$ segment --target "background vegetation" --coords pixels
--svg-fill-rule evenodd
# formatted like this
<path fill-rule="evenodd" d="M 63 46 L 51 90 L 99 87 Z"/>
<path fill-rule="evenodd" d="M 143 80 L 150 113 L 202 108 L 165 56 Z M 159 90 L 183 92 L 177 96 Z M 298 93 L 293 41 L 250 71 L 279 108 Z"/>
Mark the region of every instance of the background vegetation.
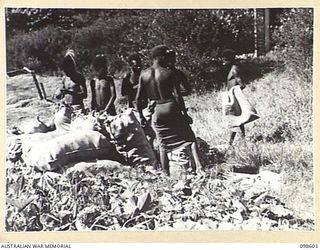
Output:
<path fill-rule="evenodd" d="M 147 66 L 150 62 L 149 51 L 154 45 L 165 44 L 177 49 L 179 66 L 188 73 L 195 86 L 207 85 L 213 85 L 213 80 L 219 81 L 214 73 L 217 67 L 215 60 L 224 48 L 234 48 L 238 54 L 250 53 L 254 50 L 253 17 L 253 9 L 219 10 L 125 10 L 94 10 L 46 9 L 6 9 L 7 70 L 28 66 L 40 72 L 57 72 L 62 58 L 67 48 L 73 48 L 76 52 L 80 69 L 89 75 L 89 66 L 95 53 L 104 53 L 108 56 L 110 71 L 116 75 L 124 68 L 124 59 L 129 53 L 140 52 L 144 57 L 144 62 Z"/>
<path fill-rule="evenodd" d="M 217 60 L 223 48 L 232 47 L 240 55 L 253 52 L 253 10 L 112 10 L 6 9 L 7 70 L 28 66 L 41 74 L 37 77 L 45 86 L 48 96 L 52 96 L 61 78 L 59 71 L 60 60 L 68 47 L 75 49 L 81 70 L 89 77 L 89 63 L 96 52 L 108 54 L 110 72 L 119 78 L 126 67 L 124 59 L 128 53 L 139 51 L 144 57 L 144 64 L 149 65 L 149 49 L 155 45 L 165 43 L 177 49 L 179 68 L 187 72 L 196 91 L 186 98 L 186 104 L 194 121 L 192 127 L 200 142 L 202 160 L 205 164 L 205 174 L 203 178 L 176 180 L 126 167 L 112 168 L 107 164 L 102 164 L 100 174 L 110 182 L 107 186 L 99 182 L 94 173 L 87 172 L 77 179 L 70 179 L 67 173 L 41 175 L 24 166 L 13 166 L 7 163 L 7 196 L 13 200 L 7 207 L 6 229 L 10 231 L 33 230 L 84 230 L 125 229 L 134 227 L 138 229 L 186 230 L 193 229 L 296 230 L 314 230 L 314 195 L 312 113 L 313 96 L 312 87 L 313 35 L 313 9 L 274 9 L 272 27 L 272 51 L 263 57 L 255 58 L 241 57 L 241 64 L 247 84 L 244 93 L 260 114 L 260 119 L 246 126 L 246 142 L 236 141 L 235 146 L 222 154 L 218 146 L 227 142 L 228 135 L 221 112 L 221 103 L 219 87 L 219 64 Z M 47 123 L 54 115 L 54 104 L 38 100 L 31 76 L 24 75 L 7 79 L 7 122 L 8 128 L 34 118 L 37 113 Z M 261 188 L 260 181 L 249 184 L 247 178 L 233 182 L 226 175 L 235 167 L 253 167 L 274 173 Z M 40 180 L 48 180 L 54 177 L 64 178 L 56 188 L 64 189 L 63 197 L 68 197 L 68 202 L 61 204 L 60 192 L 52 190 L 51 196 L 43 195 L 47 187 L 39 186 Z M 128 206 L 132 197 L 148 200 L 148 208 L 141 206 L 136 214 Z M 71 181 L 88 186 L 87 192 L 68 189 Z M 121 109 L 122 101 L 119 92 L 121 81 L 116 80 L 118 94 L 117 107 Z M 115 197 L 125 190 L 130 190 L 129 197 Z M 96 185 L 86 185 L 87 177 Z"/>
<path fill-rule="evenodd" d="M 166 44 L 175 48 L 178 54 L 178 65 L 187 72 L 195 87 L 212 87 L 219 86 L 219 77 L 217 60 L 222 50 L 226 48 L 232 48 L 239 54 L 248 54 L 254 51 L 253 9 L 213 9 L 181 10 L 177 9 L 161 10 L 129 10 L 56 9 L 26 9 L 22 8 L 14 9 L 6 9 L 7 70 L 11 70 L 25 66 L 47 73 L 59 72 L 60 61 L 67 48 L 72 48 L 76 51 L 79 68 L 89 75 L 89 66 L 95 53 L 105 53 L 109 59 L 110 72 L 116 76 L 124 69 L 126 56 L 133 52 L 140 52 L 144 57 L 146 66 L 150 63 L 149 50 L 154 46 L 160 44 Z M 313 25 L 313 9 L 271 9 L 271 24 L 270 28 L 273 34 L 272 43 L 277 51 L 277 59 L 295 72 L 301 77 L 309 79 L 312 67 Z M 257 69 L 253 72 L 257 75 Z"/>

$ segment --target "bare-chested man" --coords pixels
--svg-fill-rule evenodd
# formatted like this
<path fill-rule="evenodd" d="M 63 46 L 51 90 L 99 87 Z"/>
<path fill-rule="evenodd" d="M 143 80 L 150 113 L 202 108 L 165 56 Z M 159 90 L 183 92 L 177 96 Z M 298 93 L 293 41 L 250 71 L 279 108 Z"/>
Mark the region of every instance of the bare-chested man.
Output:
<path fill-rule="evenodd" d="M 91 106 L 92 110 L 101 111 L 106 111 L 110 115 L 116 115 L 116 112 L 114 102 L 116 98 L 116 94 L 114 82 L 113 78 L 107 74 L 107 61 L 105 55 L 97 55 L 93 61 L 92 65 L 96 75 L 96 79 L 92 80 L 90 84 L 92 92 Z"/>
<path fill-rule="evenodd" d="M 76 70 L 76 65 L 75 58 L 73 50 L 68 50 L 63 60 L 62 65 L 63 70 L 66 75 L 62 81 L 62 87 L 57 97 L 58 99 L 62 99 L 63 102 L 77 109 L 84 110 L 84 105 L 83 101 L 87 96 L 87 90 L 84 76 Z"/>
<path fill-rule="evenodd" d="M 169 165 L 169 161 L 167 153 L 175 149 L 188 143 L 195 143 L 195 136 L 190 126 L 183 117 L 181 106 L 179 99 L 180 93 L 176 87 L 179 81 L 179 75 L 173 70 L 168 67 L 167 63 L 169 50 L 167 46 L 161 45 L 155 47 L 152 51 L 153 65 L 141 73 L 136 100 L 137 100 L 137 108 L 140 114 L 141 124 L 145 124 L 145 119 L 142 112 L 142 100 L 144 95 L 151 101 L 155 103 L 154 114 L 153 112 L 152 120 L 160 146 L 160 158 L 161 164 L 167 174 L 170 175 Z M 200 162 L 195 158 L 197 172 L 201 167 Z M 175 98 L 177 94 L 179 98 Z"/>
<path fill-rule="evenodd" d="M 122 83 L 121 94 L 123 96 L 127 96 L 128 100 L 129 108 L 134 108 L 134 103 L 137 92 L 138 87 L 139 79 L 142 69 L 142 64 L 140 55 L 137 53 L 135 53 L 128 56 L 128 63 L 130 68 L 130 72 L 127 73 L 123 79 Z"/>
<path fill-rule="evenodd" d="M 179 75 L 180 83 L 183 87 L 186 95 L 190 94 L 192 89 L 191 86 L 188 81 L 187 76 L 184 72 L 176 68 L 175 63 L 176 65 L 176 52 L 173 50 L 171 48 L 167 54 L 167 62 L 168 68 L 169 68 L 176 71 L 177 74 Z M 184 94 L 183 92 L 182 94 Z"/>
<path fill-rule="evenodd" d="M 183 99 L 182 95 L 189 95 L 191 92 L 191 86 L 188 81 L 186 74 L 182 71 L 176 68 L 175 63 L 176 65 L 176 55 L 175 51 L 171 49 L 167 54 L 167 68 L 168 68 L 174 71 L 177 75 L 177 83 L 175 91 L 175 94 L 176 98 L 179 98 L 179 104 L 185 118 L 189 124 L 193 124 L 192 118 L 187 114 L 187 110 L 185 106 L 185 103 Z M 184 90 L 184 94 L 183 92 L 181 92 L 180 86 L 182 86 Z M 178 94 L 178 92 L 183 94 Z"/>

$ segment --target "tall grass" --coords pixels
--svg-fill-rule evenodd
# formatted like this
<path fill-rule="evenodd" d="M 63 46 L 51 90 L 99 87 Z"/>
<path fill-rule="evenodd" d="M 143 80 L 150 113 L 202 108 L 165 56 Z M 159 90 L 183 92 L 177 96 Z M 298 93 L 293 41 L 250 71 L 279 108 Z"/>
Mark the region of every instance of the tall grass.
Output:
<path fill-rule="evenodd" d="M 245 88 L 244 93 L 260 115 L 260 119 L 246 125 L 246 142 L 236 141 L 234 147 L 230 148 L 226 155 L 226 165 L 236 165 L 249 166 L 277 172 L 282 174 L 283 187 L 282 192 L 278 194 L 289 206 L 303 217 L 313 217 L 313 156 L 312 149 L 313 145 L 312 124 L 312 84 L 296 80 L 285 72 L 272 72 L 259 79 L 252 82 Z M 206 93 L 200 96 L 193 94 L 186 99 L 186 104 L 189 108 L 190 115 L 194 118 L 193 127 L 195 134 L 205 140 L 213 147 L 217 145 L 228 143 L 228 133 L 222 113 L 221 106 L 220 91 Z"/>

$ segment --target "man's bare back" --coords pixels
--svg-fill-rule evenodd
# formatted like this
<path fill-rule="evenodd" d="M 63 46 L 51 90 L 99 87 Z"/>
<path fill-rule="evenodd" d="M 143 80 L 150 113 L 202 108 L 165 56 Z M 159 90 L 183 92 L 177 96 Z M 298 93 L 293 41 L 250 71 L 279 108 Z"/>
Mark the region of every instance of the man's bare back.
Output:
<path fill-rule="evenodd" d="M 172 70 L 158 66 L 153 65 L 153 66 L 149 68 L 142 72 L 140 80 L 140 87 L 144 89 L 146 93 L 147 98 L 151 100 L 159 100 L 174 99 L 174 85 L 176 80 L 176 74 Z"/>
<path fill-rule="evenodd" d="M 197 146 L 195 136 L 188 122 L 184 117 L 185 110 L 180 91 L 179 90 L 179 85 L 183 80 L 181 74 L 176 70 L 168 67 L 168 60 L 167 56 L 170 50 L 167 46 L 162 45 L 152 48 L 153 65 L 141 73 L 136 99 L 137 108 L 139 112 L 141 124 L 144 124 L 146 121 L 142 111 L 142 99 L 143 93 L 150 100 L 155 100 L 152 118 L 152 123 L 156 133 L 159 144 L 160 157 L 160 161 L 163 168 L 168 175 L 170 174 L 169 167 L 169 159 L 167 153 L 180 146 L 190 143 L 196 166 L 196 170 L 201 169 L 201 164 L 199 160 Z"/>

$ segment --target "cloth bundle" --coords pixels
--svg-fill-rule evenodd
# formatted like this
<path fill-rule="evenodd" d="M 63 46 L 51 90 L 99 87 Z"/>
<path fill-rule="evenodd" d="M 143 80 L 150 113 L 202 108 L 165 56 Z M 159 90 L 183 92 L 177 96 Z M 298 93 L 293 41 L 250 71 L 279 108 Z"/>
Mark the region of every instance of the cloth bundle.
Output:
<path fill-rule="evenodd" d="M 64 105 L 62 105 L 59 109 L 54 116 L 53 121 L 56 128 L 56 130 L 70 130 L 71 119 L 72 115 L 72 108 L 68 106 Z"/>
<path fill-rule="evenodd" d="M 23 153 L 29 151 L 33 146 L 35 142 L 40 141 L 49 141 L 57 137 L 67 133 L 67 131 L 63 130 L 55 130 L 50 132 L 44 133 L 38 133 L 28 134 L 14 135 L 7 138 L 7 159 L 13 162 L 14 162 L 20 159 L 20 157 L 24 158 Z"/>
<path fill-rule="evenodd" d="M 227 117 L 228 127 L 232 129 L 244 124 L 248 123 L 260 118 L 255 109 L 249 102 L 242 91 L 239 85 L 233 87 L 228 91 L 221 93 L 222 101 L 223 114 Z"/>
<path fill-rule="evenodd" d="M 152 165 L 155 163 L 156 159 L 155 155 L 151 146 L 148 142 L 145 135 L 144 131 L 136 117 L 134 113 L 133 109 L 129 109 L 120 114 L 116 116 L 110 117 L 105 122 L 106 129 L 110 134 L 111 139 L 114 141 L 117 151 L 124 156 L 125 156 L 129 164 L 136 166 L 141 165 Z"/>
<path fill-rule="evenodd" d="M 36 168 L 41 171 L 52 171 L 60 168 L 69 163 L 101 159 L 111 159 L 116 157 L 116 152 L 114 147 L 107 138 L 98 132 L 94 131 L 86 131 L 81 130 L 77 131 L 70 131 L 54 137 L 52 139 L 52 134 L 47 133 L 42 136 L 40 140 L 34 140 L 30 142 L 29 147 L 23 147 L 23 158 L 27 164 Z"/>

